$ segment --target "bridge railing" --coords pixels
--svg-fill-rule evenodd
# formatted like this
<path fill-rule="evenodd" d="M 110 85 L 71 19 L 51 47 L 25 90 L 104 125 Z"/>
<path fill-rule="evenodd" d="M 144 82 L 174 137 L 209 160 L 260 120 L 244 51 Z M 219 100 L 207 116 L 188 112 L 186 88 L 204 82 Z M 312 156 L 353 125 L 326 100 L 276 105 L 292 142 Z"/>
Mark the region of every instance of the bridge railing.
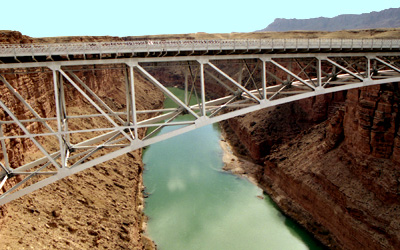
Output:
<path fill-rule="evenodd" d="M 115 53 L 121 53 L 165 51 L 184 51 L 192 50 L 197 51 L 220 50 L 235 50 L 258 49 L 332 49 L 351 49 L 355 48 L 362 49 L 400 49 L 400 39 L 258 39 L 250 40 L 157 40 L 135 41 L 107 42 L 68 43 L 42 44 L 0 44 L 0 57 L 15 56 L 43 56 L 75 54 Z"/>

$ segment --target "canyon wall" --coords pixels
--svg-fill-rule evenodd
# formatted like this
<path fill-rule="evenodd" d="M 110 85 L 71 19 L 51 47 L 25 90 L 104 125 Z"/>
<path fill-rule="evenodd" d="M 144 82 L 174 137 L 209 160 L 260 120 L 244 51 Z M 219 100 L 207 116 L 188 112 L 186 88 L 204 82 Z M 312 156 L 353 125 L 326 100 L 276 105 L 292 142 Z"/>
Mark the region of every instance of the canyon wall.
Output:
<path fill-rule="evenodd" d="M 320 96 L 259 111 L 224 122 L 224 127 L 231 132 L 228 137 L 239 153 L 253 159 L 261 165 L 256 171 L 251 171 L 260 184 L 286 213 L 294 218 L 328 246 L 333 249 L 399 249 L 399 191 L 400 139 L 398 110 L 399 100 L 399 84 L 388 84 Z M 152 243 L 142 235 L 143 214 L 141 149 L 66 178 L 10 203 L 0 208 L 0 227 L 1 249 L 45 249 L 86 249 L 90 248 L 137 249 L 150 248 Z M 42 114 L 49 112 L 54 105 L 52 89 L 48 84 L 52 77 L 47 73 L 33 73 L 26 75 L 9 74 L 5 76 L 18 91 L 28 98 L 32 106 Z M 351 38 L 369 37 L 398 38 L 400 30 L 357 31 L 355 32 L 323 33 L 312 32 L 231 34 L 197 34 L 186 38 L 271 38 L 276 37 Z M 96 72 L 99 77 L 94 78 L 93 70 L 78 75 L 103 97 L 108 95 L 107 104 L 117 109 L 123 105 L 119 100 L 123 93 L 121 89 L 110 88 L 111 84 L 119 80 L 116 71 L 102 69 Z M 22 35 L 18 32 L 0 31 L 0 43 L 14 43 L 124 40 L 122 38 L 104 37 L 68 37 L 33 39 Z M 162 95 L 142 78 L 136 77 L 137 105 L 149 108 L 161 106 Z M 14 140 L 8 149 L 14 166 L 24 164 L 35 151 L 30 142 Z M 154 75 L 164 83 L 174 85 L 183 79 L 181 72 L 163 72 L 159 67 Z M 72 108 L 85 113 L 85 104 L 72 93 L 68 96 Z M 0 97 L 8 101 L 10 106 L 16 100 L 1 86 Z M 223 95 L 220 90 L 207 86 L 207 92 Z M 22 116 L 26 110 L 13 110 Z M 85 128 L 91 124 L 76 124 Z M 7 133 L 16 133 L 10 129 Z M 5 114 L 1 113 L 2 120 Z"/>
<path fill-rule="evenodd" d="M 88 249 L 92 248 L 115 249 L 154 249 L 153 243 L 143 234 L 146 219 L 142 212 L 144 204 L 142 192 L 144 188 L 142 181 L 143 165 L 141 160 L 142 150 L 137 150 L 68 177 L 9 203 L 0 208 L 0 227 L 1 249 Z M 11 71 L 4 75 L 7 80 L 27 101 L 42 117 L 54 115 L 54 109 L 55 105 L 51 72 L 38 72 L 26 74 L 13 74 Z M 119 69 L 107 69 L 98 66 L 96 70 L 87 70 L 76 74 L 93 90 L 115 111 L 123 110 L 125 103 L 125 88 L 118 84 L 125 81 L 123 72 Z M 139 75 L 135 74 L 135 89 L 138 109 L 161 108 L 164 95 Z M 10 140 L 7 148 L 10 158 L 11 167 L 16 167 L 30 161 L 32 155 L 35 155 L 37 150 L 30 140 Z M 66 87 L 66 96 L 68 104 L 67 111 L 83 114 L 89 111 L 89 105 L 80 97 L 76 90 Z M 29 117 L 29 111 L 16 104 L 18 100 L 1 83 L 0 88 L 0 97 L 12 111 L 20 117 Z M 18 32 L 0 32 L 0 42 L 19 43 L 32 42 L 32 39 L 22 35 Z M 94 124 L 100 127 L 109 125 L 97 120 L 88 120 L 71 124 L 71 129 L 88 129 Z M 18 129 L 8 125 L 4 133 L 11 134 L 18 133 Z M 28 128 L 33 132 L 40 132 L 43 128 L 40 125 Z M 7 114 L 0 112 L 0 120 L 8 120 Z M 41 141 L 47 147 L 51 147 L 51 142 Z M 84 41 L 91 41 L 91 37 L 84 37 Z M 103 40 L 100 38 L 93 38 L 94 40 Z M 3 191 L 9 187 L 5 186 Z M 16 182 L 20 180 L 15 178 Z"/>
<path fill-rule="evenodd" d="M 339 93 L 312 98 L 252 113 L 239 118 L 227 121 L 224 126 L 236 135 L 230 138 L 233 145 L 244 142 L 237 152 L 251 157 L 261 164 L 254 177 L 284 211 L 313 233 L 324 243 L 332 249 L 400 249 L 399 190 L 400 186 L 399 127 L 399 111 L 400 95 L 398 83 L 394 83 L 351 90 L 346 93 Z"/>

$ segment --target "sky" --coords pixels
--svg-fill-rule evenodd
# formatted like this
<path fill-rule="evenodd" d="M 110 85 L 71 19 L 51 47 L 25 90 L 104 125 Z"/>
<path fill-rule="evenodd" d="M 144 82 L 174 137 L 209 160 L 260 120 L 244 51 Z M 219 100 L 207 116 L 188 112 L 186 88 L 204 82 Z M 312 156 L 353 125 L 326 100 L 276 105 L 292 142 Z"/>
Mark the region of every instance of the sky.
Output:
<path fill-rule="evenodd" d="M 377 1 L 361 0 L 339 0 L 333 1 L 311 0 L 288 0 L 284 1 L 276 0 L 219 0 L 144 0 L 140 1 L 134 0 L 67 0 L 63 1 L 55 0 L 27 0 L 7 1 L 3 0 L 0 4 L 1 11 L 0 18 L 0 30 L 15 30 L 32 37 L 77 36 L 133 36 L 167 34 L 180 34 L 201 32 L 214 33 L 249 32 L 263 29 L 277 18 L 294 18 L 301 19 L 321 17 L 332 17 L 342 14 L 358 14 L 384 10 L 390 8 L 400 8 L 400 0 L 381 0 Z"/>

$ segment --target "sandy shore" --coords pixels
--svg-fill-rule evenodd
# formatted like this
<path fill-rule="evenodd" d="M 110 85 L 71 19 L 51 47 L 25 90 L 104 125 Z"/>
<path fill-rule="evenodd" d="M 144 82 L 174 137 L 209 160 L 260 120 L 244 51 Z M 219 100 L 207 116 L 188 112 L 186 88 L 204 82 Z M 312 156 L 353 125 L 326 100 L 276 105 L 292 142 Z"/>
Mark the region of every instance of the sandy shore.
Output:
<path fill-rule="evenodd" d="M 261 166 L 254 163 L 250 161 L 240 157 L 234 154 L 232 147 L 229 143 L 225 138 L 223 131 L 221 135 L 220 145 L 223 150 L 223 160 L 224 164 L 223 170 L 231 172 L 233 174 L 245 177 L 251 181 L 254 185 L 258 185 L 256 177 L 261 168 Z"/>

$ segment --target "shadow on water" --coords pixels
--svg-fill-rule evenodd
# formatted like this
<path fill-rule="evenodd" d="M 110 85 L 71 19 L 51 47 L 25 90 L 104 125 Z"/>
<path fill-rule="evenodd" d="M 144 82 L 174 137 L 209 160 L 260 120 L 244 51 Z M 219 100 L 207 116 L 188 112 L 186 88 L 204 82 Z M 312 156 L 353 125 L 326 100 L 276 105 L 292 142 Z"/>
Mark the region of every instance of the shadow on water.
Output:
<path fill-rule="evenodd" d="M 279 207 L 269 196 L 269 195 L 264 192 L 263 193 L 264 199 L 267 204 L 273 206 L 277 211 L 278 215 L 282 220 L 288 229 L 291 234 L 292 235 L 306 244 L 307 247 L 311 250 L 327 250 L 330 248 L 328 248 L 321 243 L 310 233 L 301 225 L 291 218 L 286 215 L 282 213 Z"/>

